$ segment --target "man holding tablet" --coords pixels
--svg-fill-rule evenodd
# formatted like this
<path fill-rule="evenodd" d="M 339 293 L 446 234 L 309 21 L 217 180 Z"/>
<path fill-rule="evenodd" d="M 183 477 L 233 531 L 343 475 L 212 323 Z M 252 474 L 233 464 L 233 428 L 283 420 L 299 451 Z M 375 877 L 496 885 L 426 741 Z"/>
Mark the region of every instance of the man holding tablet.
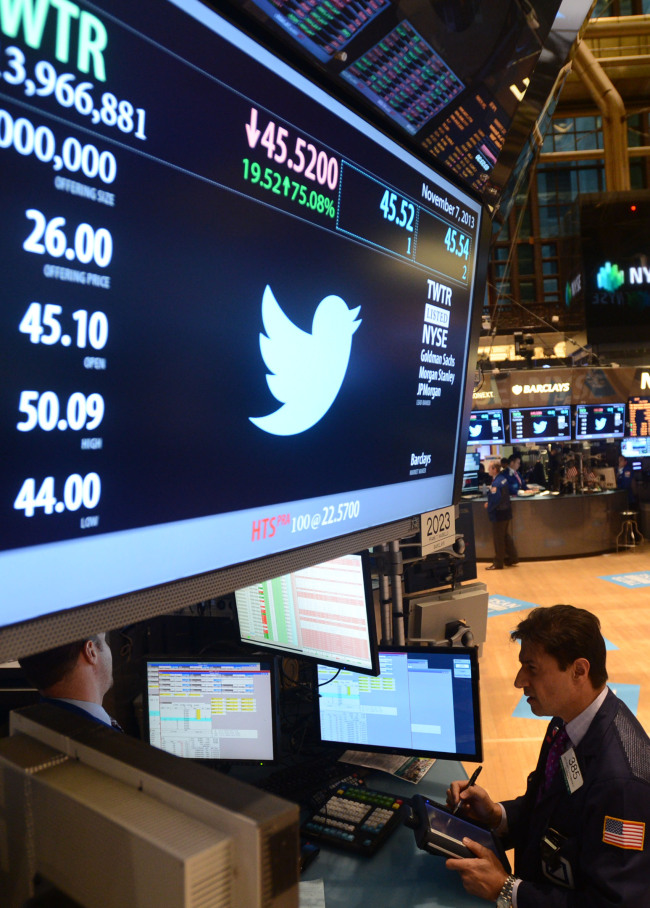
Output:
<path fill-rule="evenodd" d="M 646 838 L 646 824 L 650 823 L 650 739 L 628 708 L 606 687 L 605 646 L 598 619 L 591 612 L 565 605 L 534 609 L 511 634 L 513 640 L 521 640 L 520 667 L 514 685 L 523 690 L 534 714 L 554 716 L 548 727 L 535 771 L 529 777 L 525 795 L 502 804 L 494 802 L 483 787 L 456 780 L 448 789 L 448 807 L 461 807 L 458 814 L 491 826 L 507 848 L 515 848 L 515 875 L 509 875 L 493 852 L 470 839 L 463 839 L 474 858 L 450 858 L 445 864 L 461 874 L 464 886 L 471 893 L 495 902 L 499 908 L 646 908 L 650 905 L 650 842 Z"/>

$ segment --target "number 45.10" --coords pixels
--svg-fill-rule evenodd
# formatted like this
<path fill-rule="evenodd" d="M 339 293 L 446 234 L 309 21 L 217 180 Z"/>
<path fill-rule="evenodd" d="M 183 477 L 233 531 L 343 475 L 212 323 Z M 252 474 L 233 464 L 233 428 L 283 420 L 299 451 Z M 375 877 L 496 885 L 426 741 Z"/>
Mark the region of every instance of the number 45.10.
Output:
<path fill-rule="evenodd" d="M 74 339 L 68 334 L 63 333 L 59 317 L 63 311 L 62 306 L 49 303 L 43 305 L 34 301 L 28 307 L 19 325 L 19 331 L 29 336 L 31 343 L 36 344 L 53 345 L 59 343 L 65 346 L 70 346 Z M 99 311 L 90 313 L 86 310 L 81 309 L 72 313 L 72 318 L 76 325 L 74 341 L 75 347 L 83 349 L 89 344 L 94 350 L 100 350 L 106 345 L 108 338 L 108 320 L 106 314 Z"/>

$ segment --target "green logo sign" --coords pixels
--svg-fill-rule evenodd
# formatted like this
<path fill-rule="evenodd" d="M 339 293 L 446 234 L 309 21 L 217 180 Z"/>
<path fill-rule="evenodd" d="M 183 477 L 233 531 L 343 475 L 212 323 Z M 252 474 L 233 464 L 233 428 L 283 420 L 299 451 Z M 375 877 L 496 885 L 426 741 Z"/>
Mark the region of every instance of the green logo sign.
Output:
<path fill-rule="evenodd" d="M 598 288 L 610 292 L 614 292 L 620 288 L 623 284 L 625 279 L 624 274 L 618 267 L 618 265 L 607 262 L 598 270 L 597 279 Z"/>

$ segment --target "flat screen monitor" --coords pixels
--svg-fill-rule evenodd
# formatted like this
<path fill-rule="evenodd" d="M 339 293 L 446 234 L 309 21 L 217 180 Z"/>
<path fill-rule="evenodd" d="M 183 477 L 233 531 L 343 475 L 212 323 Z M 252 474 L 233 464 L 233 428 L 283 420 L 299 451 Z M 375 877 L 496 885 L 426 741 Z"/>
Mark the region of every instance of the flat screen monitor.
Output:
<path fill-rule="evenodd" d="M 34 27 L 27 3 L 0 19 L 18 66 L 6 68 L 0 123 L 4 185 L 0 258 L 5 302 L 0 348 L 0 379 L 3 394 L 0 544 L 0 626 L 146 591 L 158 614 L 171 609 L 168 591 L 154 604 L 159 587 L 385 525 L 451 504 L 460 485 L 469 398 L 468 364 L 473 332 L 472 299 L 483 299 L 476 277 L 481 233 L 485 253 L 489 224 L 476 197 L 460 189 L 198 0 L 160 0 L 154 7 L 126 0 L 97 0 L 76 19 L 50 3 Z M 129 623 L 128 602 L 120 619 L 112 601 L 105 608 L 106 621 Z M 204 585 L 199 597 L 174 600 L 186 606 L 214 594 Z"/>
<path fill-rule="evenodd" d="M 570 406 L 519 408 L 510 410 L 510 444 L 560 441 L 571 441 L 571 417 Z"/>
<path fill-rule="evenodd" d="M 611 195 L 603 193 L 580 195 L 581 249 L 585 283 L 584 316 L 588 344 L 612 344 L 629 342 L 631 338 L 647 347 L 650 336 L 650 271 L 648 267 L 647 238 L 650 234 L 650 192 L 646 190 L 632 190 Z"/>
<path fill-rule="evenodd" d="M 424 647 L 393 647 L 380 650 L 380 674 L 376 679 L 345 670 L 338 674 L 329 666 L 317 666 L 319 728 L 321 741 L 354 749 L 476 761 L 482 760 L 478 657 L 476 648 Z"/>
<path fill-rule="evenodd" d="M 463 493 L 478 491 L 478 474 L 480 467 L 480 454 L 477 452 L 466 452 L 463 479 Z"/>
<path fill-rule="evenodd" d="M 505 432 L 503 410 L 501 409 L 472 411 L 470 415 L 469 432 L 468 444 L 505 444 Z"/>
<path fill-rule="evenodd" d="M 344 556 L 235 591 L 236 610 L 242 642 L 329 664 L 349 667 L 376 675 L 379 670 L 375 615 L 368 556 L 364 553 Z"/>
<path fill-rule="evenodd" d="M 625 430 L 625 403 L 615 404 L 581 404 L 576 406 L 575 413 L 575 441 L 609 438 L 622 438 Z"/>
<path fill-rule="evenodd" d="M 627 458 L 650 457 L 650 435 L 648 436 L 629 438 L 624 438 L 621 442 L 621 453 Z"/>
<path fill-rule="evenodd" d="M 198 760 L 221 760 L 231 762 L 262 762 L 274 760 L 277 754 L 277 698 L 276 667 L 273 658 L 266 659 L 224 656 L 216 658 L 147 658 L 144 706 L 146 735 L 148 743 L 176 756 Z"/>
<path fill-rule="evenodd" d="M 626 433 L 631 439 L 644 439 L 650 437 L 650 398 L 635 396 L 628 399 L 628 430 Z"/>

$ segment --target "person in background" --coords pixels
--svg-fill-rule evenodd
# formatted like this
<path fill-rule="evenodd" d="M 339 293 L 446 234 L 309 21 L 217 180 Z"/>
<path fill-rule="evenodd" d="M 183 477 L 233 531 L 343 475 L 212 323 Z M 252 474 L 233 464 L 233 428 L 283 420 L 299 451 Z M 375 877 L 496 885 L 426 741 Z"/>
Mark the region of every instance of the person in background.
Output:
<path fill-rule="evenodd" d="M 627 458 L 620 453 L 618 460 L 618 466 L 616 476 L 617 489 L 626 491 L 628 496 L 628 503 L 630 508 L 634 507 L 636 500 L 634 489 L 634 483 L 632 471 L 628 464 Z"/>
<path fill-rule="evenodd" d="M 104 632 L 90 637 L 18 660 L 28 678 L 38 689 L 44 701 L 84 716 L 102 724 L 121 730 L 117 722 L 111 718 L 102 705 L 104 697 L 113 685 L 112 654 Z"/>
<path fill-rule="evenodd" d="M 549 453 L 548 472 L 550 489 L 554 491 L 559 491 L 564 477 L 564 456 L 562 446 L 556 444 L 552 444 Z"/>
<path fill-rule="evenodd" d="M 521 456 L 517 453 L 513 453 L 508 459 L 507 480 L 511 496 L 516 496 L 520 491 L 528 489 L 526 483 L 522 478 L 519 472 L 521 461 Z"/>
<path fill-rule="evenodd" d="M 498 472 L 498 465 L 495 461 L 490 467 L 495 474 L 489 489 L 487 503 L 488 515 L 492 528 L 495 555 L 493 563 L 487 567 L 487 570 L 494 570 L 503 569 L 504 565 L 513 566 L 517 564 L 519 559 L 518 554 L 511 531 L 512 515 L 512 509 L 510 497 L 509 474 L 508 469 Z"/>
<path fill-rule="evenodd" d="M 521 640 L 520 667 L 513 684 L 523 691 L 535 716 L 553 716 L 545 735 L 536 769 L 529 775 L 524 796 L 497 804 L 482 787 L 455 780 L 446 793 L 449 807 L 461 806 L 461 813 L 492 828 L 507 848 L 515 848 L 514 874 L 509 874 L 491 851 L 467 838 L 463 842 L 476 857 L 446 860 L 447 867 L 460 872 L 466 891 L 496 903 L 499 908 L 642 908 L 650 907 L 650 844 L 645 826 L 650 822 L 650 738 L 626 705 L 607 688 L 606 649 L 598 618 L 589 611 L 568 605 L 534 608 L 510 635 L 513 640 Z"/>

